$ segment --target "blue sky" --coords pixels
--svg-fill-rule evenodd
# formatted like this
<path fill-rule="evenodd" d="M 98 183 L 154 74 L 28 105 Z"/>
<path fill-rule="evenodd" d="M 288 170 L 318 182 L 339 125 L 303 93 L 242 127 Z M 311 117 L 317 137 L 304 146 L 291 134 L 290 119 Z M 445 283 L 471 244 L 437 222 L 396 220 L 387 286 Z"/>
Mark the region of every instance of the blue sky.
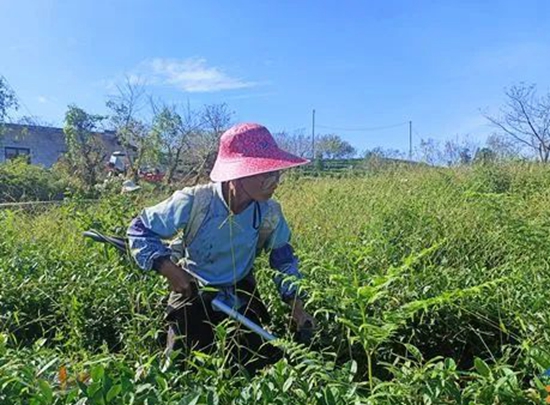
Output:
<path fill-rule="evenodd" d="M 376 146 L 408 150 L 408 125 L 379 130 L 357 131 L 353 129 L 385 127 L 413 121 L 415 143 L 421 138 L 445 139 L 469 134 L 473 139 L 483 140 L 492 130 L 480 114 L 480 108 L 495 112 L 504 100 L 503 88 L 522 81 L 537 83 L 540 92 L 550 88 L 550 0 L 420 1 L 254 1 L 98 0 L 92 1 L 0 0 L 0 74 L 4 75 L 25 105 L 20 113 L 35 115 L 60 126 L 68 104 L 74 103 L 93 113 L 106 113 L 105 101 L 126 76 L 139 77 L 147 81 L 150 93 L 169 102 L 201 104 L 225 102 L 236 112 L 234 120 L 261 122 L 273 131 L 302 129 L 311 134 L 311 109 L 316 109 L 317 133 L 337 133 L 361 150 Z"/>

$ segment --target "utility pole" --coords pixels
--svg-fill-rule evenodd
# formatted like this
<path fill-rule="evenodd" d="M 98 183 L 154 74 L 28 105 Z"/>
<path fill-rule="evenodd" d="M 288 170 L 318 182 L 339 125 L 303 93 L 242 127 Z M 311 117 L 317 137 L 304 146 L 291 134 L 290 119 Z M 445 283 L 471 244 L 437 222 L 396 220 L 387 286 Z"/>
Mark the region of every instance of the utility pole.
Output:
<path fill-rule="evenodd" d="M 409 121 L 409 160 L 412 161 L 412 121 Z"/>
<path fill-rule="evenodd" d="M 315 157 L 315 109 L 313 109 L 312 112 L 312 161 L 314 161 Z"/>

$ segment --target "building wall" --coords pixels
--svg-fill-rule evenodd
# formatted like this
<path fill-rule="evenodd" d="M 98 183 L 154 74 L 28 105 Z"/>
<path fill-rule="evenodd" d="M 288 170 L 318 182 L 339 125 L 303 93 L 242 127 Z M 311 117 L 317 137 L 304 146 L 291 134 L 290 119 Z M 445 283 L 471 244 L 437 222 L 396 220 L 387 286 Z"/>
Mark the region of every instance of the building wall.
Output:
<path fill-rule="evenodd" d="M 4 128 L 3 132 L 0 136 L 0 163 L 5 161 L 6 157 L 6 147 L 11 148 L 26 148 L 30 150 L 30 163 L 50 167 L 67 151 L 64 132 L 61 128 L 7 124 Z M 121 149 L 113 133 L 107 132 L 99 134 L 104 142 L 106 153 L 106 161 L 114 151 Z"/>

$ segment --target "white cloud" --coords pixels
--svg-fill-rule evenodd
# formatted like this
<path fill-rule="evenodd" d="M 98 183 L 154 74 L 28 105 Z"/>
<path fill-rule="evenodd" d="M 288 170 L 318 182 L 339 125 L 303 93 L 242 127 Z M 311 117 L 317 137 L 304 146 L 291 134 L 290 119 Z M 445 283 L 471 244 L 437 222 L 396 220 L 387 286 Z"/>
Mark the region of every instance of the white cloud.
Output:
<path fill-rule="evenodd" d="M 146 79 L 148 84 L 161 84 L 173 86 L 186 92 L 212 92 L 248 88 L 258 85 L 257 83 L 245 81 L 239 78 L 233 77 L 224 72 L 221 68 L 207 65 L 207 61 L 203 58 L 190 58 L 182 60 L 171 59 L 155 58 L 141 63 L 136 73 L 131 74 L 137 77 L 142 77 Z"/>
<path fill-rule="evenodd" d="M 46 97 L 42 95 L 41 95 L 37 97 L 37 101 L 41 104 L 45 104 L 49 102 L 50 100 Z"/>

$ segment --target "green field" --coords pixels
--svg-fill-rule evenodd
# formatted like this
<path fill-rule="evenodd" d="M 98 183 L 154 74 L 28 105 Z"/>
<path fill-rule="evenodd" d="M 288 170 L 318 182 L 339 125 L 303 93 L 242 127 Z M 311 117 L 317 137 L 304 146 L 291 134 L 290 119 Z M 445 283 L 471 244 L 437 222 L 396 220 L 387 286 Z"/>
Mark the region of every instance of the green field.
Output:
<path fill-rule="evenodd" d="M 0 404 L 450 404 L 544 404 L 546 392 L 542 374 L 550 365 L 550 167 L 532 163 L 447 169 L 415 167 L 397 169 L 385 168 L 374 174 L 343 178 L 301 177 L 287 179 L 276 193 L 293 231 L 293 241 L 305 278 L 301 286 L 308 292 L 307 308 L 316 316 L 320 329 L 310 348 L 293 343 L 288 332 L 288 311 L 277 297 L 265 256 L 259 259 L 256 269 L 263 294 L 274 317 L 271 330 L 280 336 L 288 356 L 252 378 L 230 370 L 223 341 L 231 324 L 218 328 L 219 347 L 215 355 L 193 354 L 183 371 L 165 363 L 159 341 L 162 337 L 162 313 L 167 285 L 158 275 L 142 273 L 112 250 L 82 239 L 81 232 L 91 227 L 109 233 L 123 233 L 131 218 L 146 204 L 162 199 L 165 195 L 113 196 L 94 203 L 73 199 L 59 207 L 42 207 L 34 211 L 0 210 Z"/>

